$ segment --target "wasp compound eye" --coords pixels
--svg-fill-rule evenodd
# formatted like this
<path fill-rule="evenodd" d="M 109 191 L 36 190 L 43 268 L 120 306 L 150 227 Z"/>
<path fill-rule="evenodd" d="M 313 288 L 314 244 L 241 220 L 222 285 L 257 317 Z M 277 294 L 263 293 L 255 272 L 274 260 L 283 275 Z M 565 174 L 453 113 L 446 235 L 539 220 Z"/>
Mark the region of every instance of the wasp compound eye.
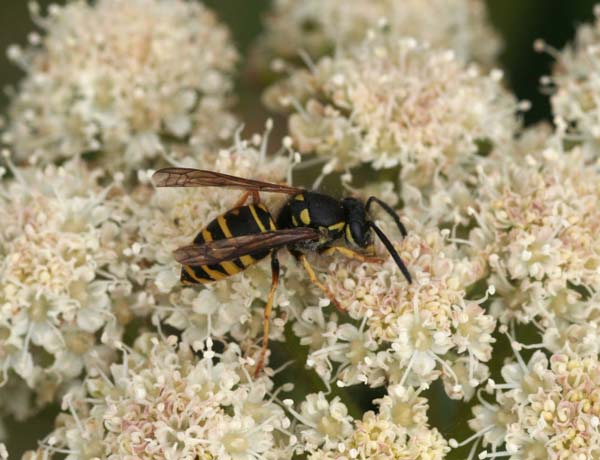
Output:
<path fill-rule="evenodd" d="M 366 222 L 355 221 L 350 223 L 349 223 L 351 235 L 353 240 L 356 245 L 360 247 L 364 247 L 368 245 L 369 241 L 369 229 Z"/>

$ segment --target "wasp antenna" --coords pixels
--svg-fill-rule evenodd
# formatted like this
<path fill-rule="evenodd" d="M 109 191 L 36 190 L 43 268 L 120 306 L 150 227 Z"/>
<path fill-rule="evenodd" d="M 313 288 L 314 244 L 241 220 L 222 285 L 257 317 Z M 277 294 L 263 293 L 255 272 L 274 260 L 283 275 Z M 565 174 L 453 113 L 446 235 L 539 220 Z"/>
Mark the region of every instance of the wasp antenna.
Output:
<path fill-rule="evenodd" d="M 369 221 L 368 224 L 373 229 L 388 251 L 396 263 L 409 284 L 413 283 L 412 282 L 412 278 L 406 266 L 395 249 L 390 241 L 380 228 L 378 228 L 373 222 Z"/>
<path fill-rule="evenodd" d="M 393 218 L 401 233 L 403 237 L 407 237 L 407 231 L 405 227 L 402 223 L 398 214 L 393 210 L 391 206 L 374 196 L 371 196 L 367 201 L 366 206 L 366 210 L 368 213 L 373 202 L 378 204 Z"/>

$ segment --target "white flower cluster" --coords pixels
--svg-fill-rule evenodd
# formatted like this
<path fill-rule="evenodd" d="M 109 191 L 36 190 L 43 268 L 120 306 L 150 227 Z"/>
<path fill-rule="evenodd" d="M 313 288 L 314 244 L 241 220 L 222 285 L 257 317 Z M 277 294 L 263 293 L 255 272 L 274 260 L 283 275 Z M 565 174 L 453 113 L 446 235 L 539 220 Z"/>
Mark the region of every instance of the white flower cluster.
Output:
<path fill-rule="evenodd" d="M 594 24 L 585 24 L 579 27 L 573 44 L 568 46 L 559 53 L 550 49 L 540 41 L 539 44 L 542 49 L 547 49 L 558 59 L 551 77 L 543 80 L 553 92 L 551 100 L 556 123 L 559 129 L 566 132 L 567 137 L 573 140 L 588 142 L 595 147 L 595 157 L 599 156 L 597 148 L 600 141 L 600 104 L 597 97 L 600 86 L 600 6 L 595 9 L 596 20 Z"/>
<path fill-rule="evenodd" d="M 274 402 L 273 384 L 266 375 L 254 381 L 248 371 L 250 367 L 236 345 L 228 345 L 222 353 L 213 352 L 210 341 L 199 351 L 204 355 L 199 359 L 192 350 L 177 342 L 174 336 L 162 340 L 152 334 L 145 334 L 137 339 L 133 349 L 124 349 L 122 363 L 112 365 L 108 374 L 100 371 L 91 374 L 85 379 L 83 387 L 76 388 L 63 399 L 63 413 L 58 417 L 55 430 L 45 438 L 38 451 L 25 454 L 24 460 L 51 459 L 66 453 L 66 460 L 81 460 L 90 458 L 157 460 L 184 460 L 207 459 L 234 460 L 266 459 L 274 460 L 291 458 L 294 437 L 287 432 L 290 422 L 282 408 Z"/>
<path fill-rule="evenodd" d="M 401 167 L 402 194 L 410 201 L 422 201 L 442 190 L 446 195 L 451 187 L 465 187 L 478 155 L 511 141 L 518 125 L 515 115 L 519 107 L 514 98 L 505 91 L 500 83 L 501 72 L 496 71 L 484 76 L 475 66 L 467 67 L 450 51 L 437 51 L 409 39 L 399 39 L 393 35 L 383 33 L 370 36 L 361 45 L 349 50 L 342 49 L 334 58 L 325 57 L 309 70 L 296 72 L 288 79 L 274 85 L 265 94 L 267 105 L 295 110 L 289 119 L 290 134 L 300 152 L 325 156 L 330 162 L 323 171 L 344 170 L 367 162 L 375 169 Z"/>
<path fill-rule="evenodd" d="M 215 15 L 200 4 L 181 0 L 100 0 L 92 5 L 85 1 L 70 2 L 64 7 L 52 5 L 46 18 L 41 16 L 37 4 L 33 3 L 33 17 L 44 31 L 44 35 L 31 34 L 31 45 L 23 49 L 15 45 L 9 49 L 9 56 L 27 72 L 16 93 L 9 111 L 9 123 L 3 139 L 15 152 L 17 159 L 45 163 L 90 153 L 95 155 L 102 164 L 133 171 L 163 154 L 177 149 L 186 150 L 191 143 L 197 148 L 211 146 L 232 134 L 236 121 L 228 110 L 233 71 L 237 58 L 227 30 L 217 22 Z"/>
<path fill-rule="evenodd" d="M 361 419 L 354 420 L 348 415 L 346 406 L 336 398 L 329 402 L 322 393 L 308 395 L 306 399 L 300 406 L 300 413 L 292 411 L 300 423 L 296 429 L 302 442 L 298 451 L 306 453 L 310 460 L 348 460 L 352 459 L 415 460 L 419 459 L 442 460 L 449 449 L 446 441 L 436 429 L 429 427 L 426 412 L 428 408 L 426 400 L 413 390 L 397 386 L 389 386 L 387 395 L 381 399 L 374 401 L 379 407 L 378 413 L 367 411 Z"/>
<path fill-rule="evenodd" d="M 122 227 L 114 201 L 106 198 L 112 188 L 100 188 L 96 183 L 97 173 L 88 171 L 81 162 L 71 161 L 60 167 L 10 169 L 14 177 L 0 182 L 0 258 L 0 358 L 1 380 L 4 384 L 18 375 L 46 401 L 51 401 L 58 385 L 77 377 L 85 366 L 97 366 L 106 361 L 109 350 L 98 341 L 109 344 L 120 337 L 122 327 L 118 317 L 113 310 L 109 296 L 128 286 L 117 275 L 125 262 L 120 247 Z"/>
<path fill-rule="evenodd" d="M 501 369 L 505 383 L 497 384 L 490 380 L 487 389 L 493 393 L 496 401 L 492 404 L 481 398 L 481 404 L 474 407 L 473 412 L 475 417 L 468 423 L 491 452 L 481 453 L 480 458 L 506 457 L 512 460 L 579 459 L 597 457 L 600 453 L 600 375 L 600 366 L 597 353 L 587 357 L 571 354 L 554 354 L 549 359 L 540 350 L 531 357 L 527 365 L 517 352 L 517 362 L 510 362 Z M 496 450 L 505 443 L 507 450 L 500 452 Z"/>
<path fill-rule="evenodd" d="M 0 178 L 0 412 L 20 421 L 62 396 L 62 410 L 52 431 L 24 460 L 155 460 L 292 460 L 443 460 L 451 450 L 474 442 L 466 459 L 504 457 L 516 460 L 600 458 L 600 239 L 599 90 L 600 8 L 596 24 L 579 29 L 575 45 L 562 52 L 552 79 L 556 129 L 542 125 L 523 131 L 516 113 L 524 107 L 502 87 L 500 70 L 490 71 L 500 44 L 486 21 L 483 0 L 322 0 L 276 0 L 265 32 L 254 51 L 254 70 L 289 70 L 288 77 L 268 88 L 263 99 L 270 108 L 287 112 L 289 132 L 278 152 L 269 152 L 270 121 L 264 133 L 243 141 L 230 108 L 236 53 L 226 28 L 200 3 L 184 0 L 76 0 L 43 13 L 31 2 L 33 17 L 44 32 L 31 34 L 26 48 L 10 47 L 9 56 L 25 70 L 25 78 L 14 92 L 1 139 L 21 165 L 17 168 L 8 154 Z M 401 239 L 389 222 L 378 222 L 411 272 L 410 284 L 380 240 L 369 260 L 305 252 L 325 290 L 309 282 L 300 264 L 281 252 L 281 272 L 269 336 L 271 340 L 299 339 L 300 347 L 276 345 L 263 370 L 254 375 L 263 327 L 263 311 L 272 281 L 268 259 L 216 283 L 183 286 L 173 250 L 191 243 L 202 228 L 240 202 L 241 192 L 222 187 L 153 188 L 150 177 L 155 168 L 167 165 L 209 170 L 276 183 L 288 183 L 323 166 L 317 183 L 334 170 L 354 197 L 376 195 L 401 212 L 409 234 Z M 446 439 L 428 420 L 426 391 L 464 402 L 477 398 L 469 425 L 476 433 L 461 443 Z M 385 395 L 368 406 L 348 405 L 349 385 L 379 387 Z M 501 366 L 502 384 L 489 379 L 499 369 L 505 338 L 493 336 L 497 320 L 516 355 Z M 263 193 L 260 197 L 275 218 L 287 195 Z M 306 357 L 307 374 L 293 375 L 301 385 L 288 384 L 288 360 L 302 366 Z M 542 342 L 522 344 L 512 337 L 518 333 Z M 527 364 L 519 352 L 536 348 Z M 297 68 L 299 49 L 308 68 Z M 0 458 L 7 458 L 6 448 L 0 443 Z M 319 379 L 307 382 L 313 369 Z"/>
<path fill-rule="evenodd" d="M 580 148 L 567 152 L 549 142 L 545 150 L 524 156 L 505 157 L 501 160 L 494 158 L 480 168 L 480 179 L 477 185 L 477 209 L 472 210 L 478 222 L 470 237 L 474 250 L 488 262 L 492 273 L 490 281 L 498 289 L 499 299 L 492 304 L 492 313 L 504 323 L 514 319 L 524 323 L 534 322 L 544 333 L 544 345 L 555 353 L 571 341 L 570 348 L 591 347 L 597 353 L 600 349 L 600 343 L 597 338 L 600 276 L 600 245 L 597 234 L 600 224 L 600 170 Z"/>
<path fill-rule="evenodd" d="M 305 52 L 312 58 L 319 58 L 332 52 L 336 46 L 349 46 L 359 43 L 369 30 L 383 26 L 396 36 L 412 37 L 428 43 L 433 47 L 454 49 L 460 57 L 467 61 L 473 60 L 488 65 L 493 64 L 500 48 L 500 40 L 488 22 L 484 2 L 480 0 L 394 0 L 355 0 L 351 2 L 342 2 L 335 0 L 276 0 L 265 20 L 265 29 L 253 52 L 253 65 L 256 70 L 265 72 L 274 66 L 276 69 L 281 66 L 280 61 L 291 62 L 298 61 L 299 53 Z"/>
<path fill-rule="evenodd" d="M 466 290 L 486 273 L 483 266 L 462 256 L 456 245 L 449 243 L 440 231 L 421 228 L 411 232 L 407 238 L 397 245 L 398 252 L 410 268 L 414 282 L 409 285 L 390 256 L 381 264 L 351 262 L 338 259 L 330 265 L 326 282 L 342 306 L 348 309 L 348 315 L 357 322 L 342 322 L 334 315 L 326 320 L 320 307 L 312 307 L 305 310 L 300 321 L 294 324 L 294 331 L 302 338 L 302 343 L 310 345 L 309 362 L 323 378 L 337 380 L 338 385 L 349 385 L 361 382 L 376 386 L 395 384 L 426 388 L 434 380 L 442 377 L 448 396 L 457 399 L 470 399 L 476 386 L 489 377 L 486 363 L 491 357 L 495 320 L 480 307 L 477 301 L 467 300 Z"/>

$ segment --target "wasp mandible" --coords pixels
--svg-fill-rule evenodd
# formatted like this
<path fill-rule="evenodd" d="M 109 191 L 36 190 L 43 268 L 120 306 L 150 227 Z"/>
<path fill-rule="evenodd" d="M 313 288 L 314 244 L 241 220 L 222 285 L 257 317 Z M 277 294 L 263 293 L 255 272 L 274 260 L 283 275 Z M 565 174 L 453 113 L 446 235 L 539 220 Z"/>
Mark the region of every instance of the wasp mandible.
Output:
<path fill-rule="evenodd" d="M 277 254 L 284 246 L 304 268 L 311 282 L 319 287 L 339 310 L 345 311 L 328 288 L 317 277 L 305 254 L 308 250 L 327 255 L 337 253 L 356 260 L 367 262 L 379 260 L 356 251 L 370 247 L 373 242 L 371 230 L 376 234 L 392 257 L 408 282 L 412 282 L 411 275 L 397 252 L 385 234 L 369 217 L 370 208 L 375 203 L 382 207 L 394 220 L 402 235 L 406 236 L 407 232 L 398 215 L 388 204 L 373 196 L 365 202 L 353 197 L 348 197 L 338 200 L 328 195 L 300 188 L 247 179 L 211 171 L 186 168 L 164 168 L 154 173 L 153 180 L 156 187 L 199 187 L 206 186 L 234 188 L 244 190 L 243 195 L 233 208 L 215 219 L 199 232 L 191 245 L 178 248 L 174 253 L 176 260 L 182 264 L 181 281 L 186 284 L 203 284 L 220 280 L 240 272 L 271 254 L 272 283 L 264 312 L 263 341 L 255 375 L 262 369 L 268 345 L 269 327 L 275 292 L 279 281 L 280 266 Z M 290 196 L 275 219 L 260 199 L 259 192 L 285 193 Z M 338 246 L 333 243 L 344 238 L 347 246 Z M 246 204 L 252 195 L 252 204 Z"/>

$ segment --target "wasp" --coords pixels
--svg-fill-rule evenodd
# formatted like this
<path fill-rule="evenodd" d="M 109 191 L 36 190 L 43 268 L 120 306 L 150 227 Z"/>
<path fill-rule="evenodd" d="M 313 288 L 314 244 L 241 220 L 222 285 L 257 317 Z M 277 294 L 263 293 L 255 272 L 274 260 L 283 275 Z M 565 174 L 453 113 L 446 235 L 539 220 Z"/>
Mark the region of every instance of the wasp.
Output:
<path fill-rule="evenodd" d="M 338 200 L 328 195 L 296 187 L 253 180 L 205 170 L 185 168 L 165 168 L 154 172 L 153 181 L 157 187 L 225 187 L 243 190 L 243 194 L 233 208 L 212 221 L 198 233 L 192 244 L 177 249 L 174 253 L 175 259 L 182 264 L 181 281 L 185 284 L 204 284 L 223 279 L 238 273 L 270 255 L 272 276 L 272 283 L 264 311 L 263 336 L 261 352 L 256 366 L 255 375 L 262 369 L 268 345 L 269 327 L 276 289 L 279 282 L 280 270 L 278 251 L 285 247 L 304 268 L 311 282 L 317 286 L 340 311 L 345 311 L 328 288 L 318 278 L 305 253 L 310 251 L 326 255 L 338 253 L 349 258 L 365 262 L 382 261 L 363 252 L 373 247 L 372 231 L 376 234 L 392 257 L 408 282 L 412 282 L 411 275 L 397 252 L 385 234 L 368 216 L 373 204 L 377 204 L 393 218 L 403 237 L 408 234 L 398 215 L 388 204 L 373 196 L 365 202 L 353 197 L 348 197 Z M 275 218 L 261 201 L 259 192 L 272 192 L 286 194 L 290 196 Z M 343 239 L 346 245 L 335 245 Z M 253 203 L 247 204 L 251 195 Z"/>

